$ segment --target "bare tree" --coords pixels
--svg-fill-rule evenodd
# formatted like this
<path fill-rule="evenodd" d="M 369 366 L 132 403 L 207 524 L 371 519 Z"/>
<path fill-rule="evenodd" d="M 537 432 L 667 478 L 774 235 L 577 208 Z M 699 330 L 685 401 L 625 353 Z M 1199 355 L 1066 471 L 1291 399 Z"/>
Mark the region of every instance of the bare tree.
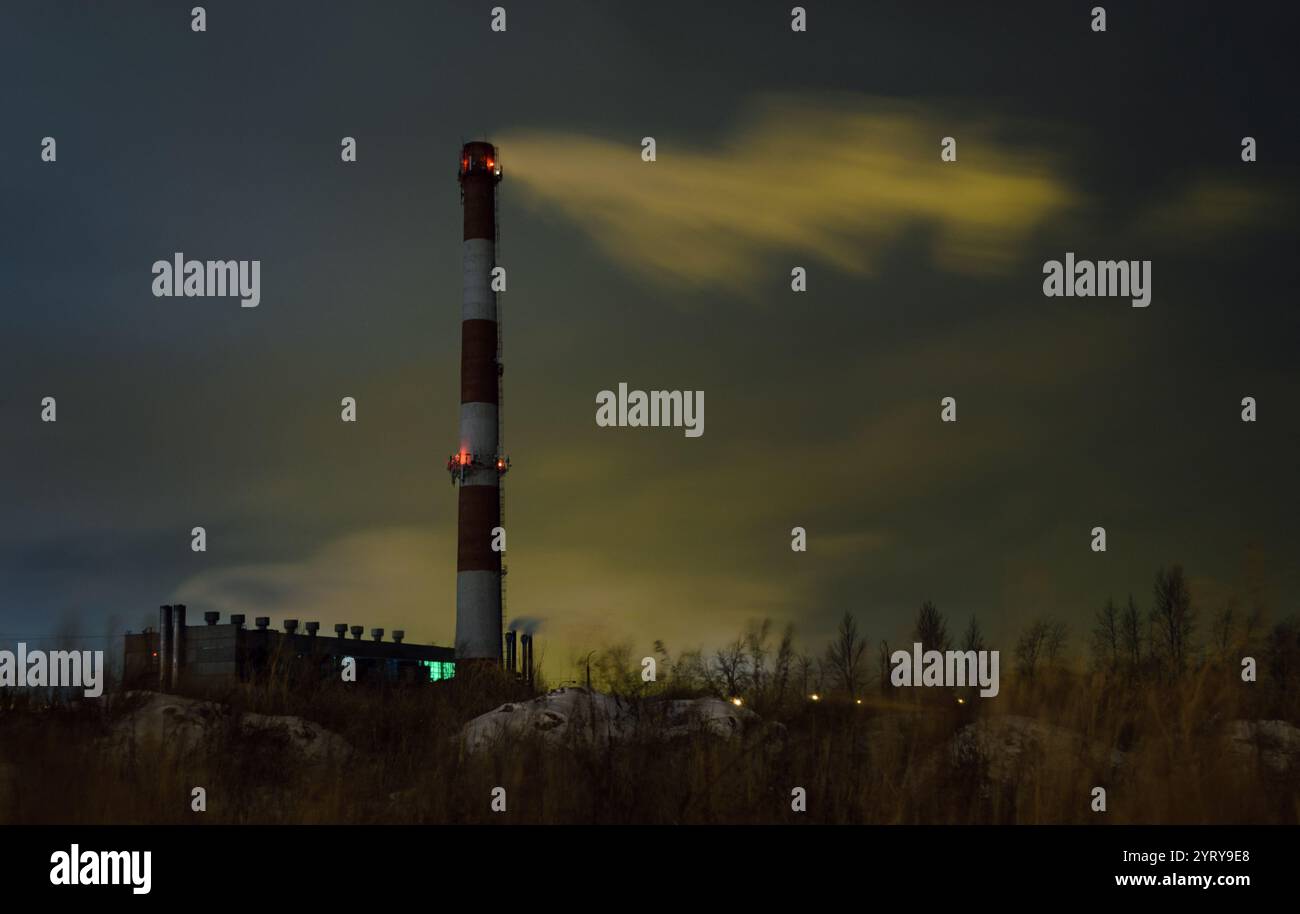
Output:
<path fill-rule="evenodd" d="M 744 642 L 740 637 L 730 644 L 715 651 L 714 666 L 720 679 L 720 685 L 726 697 L 734 697 L 740 695 L 743 689 L 745 677 L 746 653 Z"/>
<path fill-rule="evenodd" d="M 1045 623 L 1044 655 L 1049 667 L 1056 667 L 1064 657 L 1065 648 L 1068 640 L 1068 625 L 1058 619 Z"/>
<path fill-rule="evenodd" d="M 1138 673 L 1142 670 L 1143 656 L 1142 648 L 1143 640 L 1143 628 L 1141 615 L 1131 593 L 1120 619 L 1120 628 L 1121 648 L 1124 662 L 1131 673 Z"/>
<path fill-rule="evenodd" d="M 1105 606 L 1096 612 L 1091 645 L 1093 664 L 1096 669 L 1113 672 L 1118 668 L 1121 651 L 1121 624 L 1120 611 L 1112 598 L 1108 598 Z"/>
<path fill-rule="evenodd" d="M 760 692 L 766 687 L 767 667 L 767 660 L 769 653 L 768 641 L 771 627 L 771 619 L 765 618 L 760 622 L 750 622 L 743 638 L 748 657 L 747 657 L 751 687 L 756 692 Z"/>
<path fill-rule="evenodd" d="M 882 694 L 887 692 L 891 686 L 890 678 L 891 666 L 891 652 L 887 641 L 882 639 L 879 646 L 879 655 L 878 662 L 879 666 L 880 686 Z"/>
<path fill-rule="evenodd" d="M 1015 655 L 1018 672 L 1026 678 L 1034 678 L 1048 636 L 1047 625 L 1041 620 L 1037 620 L 1029 625 L 1021 634 L 1016 644 Z"/>
<path fill-rule="evenodd" d="M 835 640 L 828 646 L 826 653 L 826 662 L 837 683 L 849 697 L 854 697 L 859 693 L 864 671 L 863 658 L 867 645 L 865 639 L 860 637 L 856 621 L 852 614 L 846 610 L 839 624 Z"/>
<path fill-rule="evenodd" d="M 1300 626 L 1293 618 L 1275 624 L 1264 640 L 1264 659 L 1268 672 L 1269 680 L 1279 684 L 1283 689 L 1294 688 L 1293 683 L 1297 670 L 1300 670 Z"/>
<path fill-rule="evenodd" d="M 633 660 L 633 647 L 629 641 L 608 646 L 604 649 L 594 653 L 589 657 L 592 680 L 596 689 L 617 696 L 628 697 L 644 693 L 648 684 L 641 679 L 641 666 Z"/>
<path fill-rule="evenodd" d="M 694 694 L 702 688 L 711 691 L 722 691 L 715 684 L 715 678 L 709 669 L 700 648 L 687 650 L 674 657 L 662 640 L 655 640 L 652 651 L 658 657 L 657 664 L 658 671 L 657 680 L 661 690 L 668 690 L 684 694 Z M 650 685 L 648 690 L 654 690 L 654 686 Z M 638 668 L 637 673 L 639 679 L 640 673 Z"/>
<path fill-rule="evenodd" d="M 946 651 L 952 646 L 947 631 L 946 622 L 943 616 L 931 601 L 925 600 L 919 610 L 914 630 L 914 641 L 921 643 L 923 651 L 928 650 Z"/>
<path fill-rule="evenodd" d="M 1235 643 L 1234 637 L 1237 626 L 1237 615 L 1235 600 L 1231 600 L 1215 614 L 1211 624 L 1211 633 L 1212 645 L 1220 661 L 1226 658 L 1229 651 Z"/>
<path fill-rule="evenodd" d="M 973 613 L 963 636 L 961 646 L 963 651 L 981 651 L 985 649 L 985 641 L 982 630 L 976 617 Z"/>
<path fill-rule="evenodd" d="M 707 684 L 709 679 L 707 671 L 707 664 L 700 648 L 696 648 L 682 652 L 672 664 L 670 680 L 674 687 L 683 690 L 694 691 Z"/>
<path fill-rule="evenodd" d="M 1253 644 L 1257 634 L 1265 627 L 1267 612 L 1264 602 L 1256 600 L 1252 605 L 1251 610 L 1245 617 L 1242 634 L 1242 644 L 1248 647 Z"/>
<path fill-rule="evenodd" d="M 810 694 L 810 687 L 813 685 L 815 661 L 806 653 L 800 653 L 796 660 L 797 675 L 799 676 L 801 691 L 801 695 L 806 696 Z"/>
<path fill-rule="evenodd" d="M 786 699 L 789 689 L 792 669 L 795 657 L 794 646 L 794 625 L 788 622 L 782 633 L 781 641 L 778 647 L 773 670 L 773 679 L 772 690 L 775 702 L 781 703 Z"/>
<path fill-rule="evenodd" d="M 1173 674 L 1182 673 L 1193 650 L 1192 640 L 1195 631 L 1196 612 L 1191 603 L 1191 597 L 1181 564 L 1174 564 L 1157 572 L 1154 588 L 1154 600 L 1150 615 L 1153 628 L 1153 640 L 1159 656 Z"/>
<path fill-rule="evenodd" d="M 768 643 L 771 626 L 769 618 L 759 623 L 750 623 L 744 638 L 747 652 L 749 683 L 748 698 L 759 713 L 767 713 L 781 704 L 788 697 L 792 668 L 795 662 L 793 625 L 787 624 L 783 629 L 781 639 L 774 654 Z"/>

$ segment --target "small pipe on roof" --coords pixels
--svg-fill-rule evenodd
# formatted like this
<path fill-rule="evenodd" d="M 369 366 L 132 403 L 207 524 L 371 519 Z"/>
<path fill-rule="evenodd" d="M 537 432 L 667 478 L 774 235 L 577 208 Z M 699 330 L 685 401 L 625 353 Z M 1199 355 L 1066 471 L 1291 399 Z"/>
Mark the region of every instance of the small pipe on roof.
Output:
<path fill-rule="evenodd" d="M 185 650 L 186 640 L 186 604 L 176 604 L 173 608 L 173 615 L 174 631 L 171 646 L 172 672 L 171 677 L 173 690 L 178 688 L 181 682 L 186 660 Z"/>
<path fill-rule="evenodd" d="M 171 640 L 173 636 L 173 607 L 169 605 L 160 605 L 159 612 L 158 645 L 159 673 L 159 690 L 164 692 L 169 691 L 171 682 Z"/>

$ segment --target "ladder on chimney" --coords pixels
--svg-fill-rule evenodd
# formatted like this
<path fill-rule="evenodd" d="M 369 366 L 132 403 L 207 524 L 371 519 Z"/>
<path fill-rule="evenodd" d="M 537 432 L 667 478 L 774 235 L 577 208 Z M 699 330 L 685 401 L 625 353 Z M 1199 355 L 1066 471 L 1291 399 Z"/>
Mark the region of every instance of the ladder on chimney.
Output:
<path fill-rule="evenodd" d="M 502 318 L 499 295 L 493 290 L 494 303 L 496 307 L 497 339 L 497 348 L 496 359 L 498 375 L 497 409 L 498 431 L 498 455 L 505 454 L 503 379 L 504 372 L 503 353 Z M 500 634 L 499 657 L 504 657 L 504 642 L 507 620 L 506 581 L 507 567 L 503 557 L 499 581 L 500 593 L 501 627 Z M 500 259 L 499 194 L 494 193 L 494 269 Z M 498 474 L 499 523 L 504 531 L 505 524 L 504 474 Z"/>

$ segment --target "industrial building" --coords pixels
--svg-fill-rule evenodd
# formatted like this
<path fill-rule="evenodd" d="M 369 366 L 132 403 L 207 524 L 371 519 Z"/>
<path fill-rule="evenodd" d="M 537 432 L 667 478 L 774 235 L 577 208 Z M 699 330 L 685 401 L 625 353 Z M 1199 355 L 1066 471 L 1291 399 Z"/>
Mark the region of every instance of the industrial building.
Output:
<path fill-rule="evenodd" d="M 498 303 L 496 187 L 503 177 L 497 147 L 482 141 L 463 145 L 458 172 L 463 218 L 459 448 L 446 462 L 453 484 L 459 484 L 455 648 L 405 643 L 403 631 L 394 631 L 385 643 L 383 629 L 371 629 L 368 641 L 361 625 L 334 624 L 334 637 L 320 636 L 318 622 L 307 622 L 301 634 L 296 620 L 284 620 L 284 631 L 269 629 L 269 617 L 257 617 L 254 629 L 245 628 L 243 615 L 233 615 L 222 624 L 217 613 L 204 613 L 205 625 L 187 626 L 185 605 L 161 606 L 157 630 L 126 634 L 124 676 L 129 684 L 182 692 L 271 679 L 305 681 L 338 675 L 348 657 L 354 660 L 358 682 L 426 682 L 447 679 L 472 667 L 502 669 L 532 684 L 532 635 L 505 632 L 504 568 L 500 548 L 504 502 L 503 478 L 511 464 L 503 449 L 501 382 L 504 373 Z"/>
<path fill-rule="evenodd" d="M 205 691 L 239 683 L 264 681 L 273 677 L 285 681 L 307 681 L 340 675 L 346 657 L 354 660 L 358 682 L 411 682 L 444 679 L 454 675 L 454 653 L 450 648 L 405 643 L 403 631 L 393 631 L 389 641 L 383 641 L 384 629 L 371 629 L 369 640 L 365 640 L 363 626 L 336 624 L 333 637 L 319 635 L 319 622 L 308 622 L 300 634 L 298 620 L 284 620 L 282 631 L 269 628 L 269 617 L 257 617 L 254 629 L 245 628 L 245 615 L 234 614 L 223 624 L 215 612 L 204 613 L 204 625 L 188 626 L 185 605 L 160 606 L 158 630 L 126 635 L 124 675 L 131 685 L 151 683 L 163 691 Z"/>
<path fill-rule="evenodd" d="M 245 628 L 245 615 L 233 614 L 222 624 L 216 611 L 204 613 L 204 625 L 188 626 L 186 605 L 160 606 L 158 629 L 125 635 L 123 676 L 128 687 L 146 687 L 171 692 L 211 692 L 242 683 L 264 683 L 272 681 L 301 684 L 341 677 L 346 659 L 353 659 L 358 684 L 426 683 L 453 678 L 457 662 L 452 648 L 405 642 L 404 631 L 394 630 L 386 642 L 384 629 L 372 627 L 366 640 L 363 625 L 334 624 L 332 637 L 319 634 L 319 622 L 307 622 L 300 633 L 298 620 L 283 620 L 283 631 L 269 628 L 269 617 L 256 617 L 254 629 Z M 507 669 L 525 681 L 532 681 L 532 639 L 523 634 L 517 654 L 514 631 L 507 636 Z"/>

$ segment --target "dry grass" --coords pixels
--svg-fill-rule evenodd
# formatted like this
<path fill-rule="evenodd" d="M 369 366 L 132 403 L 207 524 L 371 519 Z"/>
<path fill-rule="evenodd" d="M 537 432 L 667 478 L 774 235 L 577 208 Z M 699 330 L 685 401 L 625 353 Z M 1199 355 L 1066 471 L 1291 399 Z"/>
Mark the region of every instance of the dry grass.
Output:
<path fill-rule="evenodd" d="M 18 823 L 782 823 L 1300 823 L 1300 793 L 1295 772 L 1283 776 L 1231 753 L 1222 733 L 1232 719 L 1297 719 L 1296 699 L 1283 688 L 1241 684 L 1234 670 L 1208 664 L 1176 682 L 1131 681 L 1055 671 L 1028 682 L 1004 681 L 1000 697 L 958 704 L 949 690 L 909 690 L 863 703 L 791 701 L 769 710 L 771 724 L 732 742 L 706 738 L 595 749 L 586 746 L 546 747 L 537 739 L 522 740 L 488 756 L 466 757 L 454 737 L 464 721 L 518 695 L 518 686 L 491 679 L 378 692 L 337 686 L 308 691 L 241 689 L 218 697 L 229 710 L 201 750 L 181 759 L 161 748 L 126 756 L 103 751 L 101 740 L 130 710 L 131 698 L 120 693 L 70 708 L 36 708 L 11 695 L 0 713 L 0 821 Z M 236 723 L 243 712 L 300 715 L 342 735 L 358 752 L 348 764 L 304 764 L 283 740 L 246 734 Z M 1000 769 L 996 757 L 950 762 L 953 737 L 964 727 L 981 719 L 997 735 L 1022 719 L 1063 729 L 1054 737 L 1032 745 Z M 1092 813 L 1089 792 L 1097 785 L 1108 789 L 1108 812 Z M 196 785 L 207 788 L 208 812 L 190 812 L 190 790 Z M 491 789 L 507 788 L 508 812 L 489 811 Z M 793 787 L 807 790 L 807 813 L 791 812 Z M 1108 762 L 1111 749 L 1125 753 L 1117 771 Z"/>

